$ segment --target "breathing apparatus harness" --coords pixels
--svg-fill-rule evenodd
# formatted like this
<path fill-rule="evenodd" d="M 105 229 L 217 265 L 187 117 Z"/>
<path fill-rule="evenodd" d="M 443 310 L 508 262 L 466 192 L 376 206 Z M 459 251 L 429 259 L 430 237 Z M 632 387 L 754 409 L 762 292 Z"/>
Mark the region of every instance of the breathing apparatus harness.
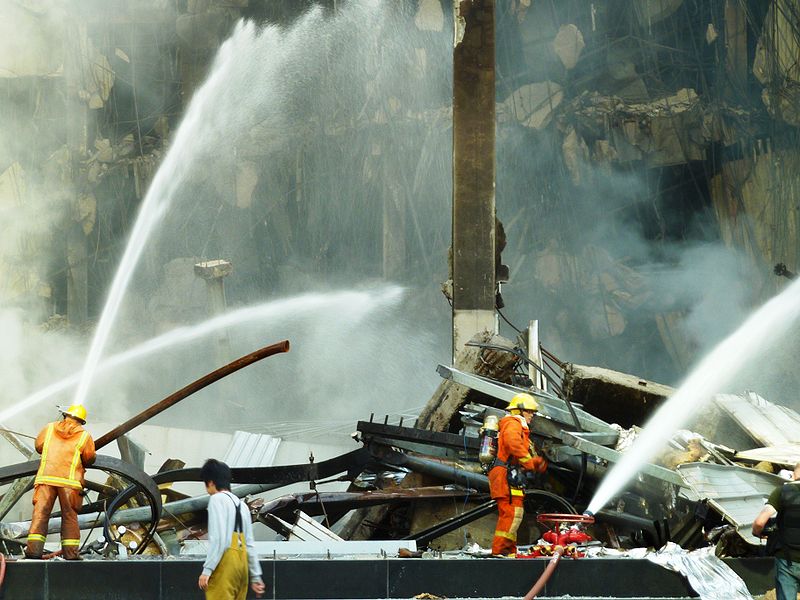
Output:
<path fill-rule="evenodd" d="M 508 483 L 511 488 L 524 488 L 526 485 L 526 479 L 524 476 L 522 471 L 519 466 L 510 464 L 495 457 L 494 461 L 490 464 L 489 469 L 490 470 L 496 466 L 504 467 L 507 471 L 507 479 Z"/>

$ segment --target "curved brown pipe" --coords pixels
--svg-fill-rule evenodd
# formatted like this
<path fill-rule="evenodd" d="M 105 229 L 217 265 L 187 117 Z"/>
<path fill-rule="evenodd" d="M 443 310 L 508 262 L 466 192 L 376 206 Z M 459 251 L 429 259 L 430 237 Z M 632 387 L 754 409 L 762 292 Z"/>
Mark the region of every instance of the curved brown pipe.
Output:
<path fill-rule="evenodd" d="M 555 546 L 553 557 L 550 560 L 545 570 L 529 592 L 525 595 L 524 600 L 533 600 L 542 590 L 551 576 L 559 562 L 564 552 L 564 548 L 560 546 Z"/>
<path fill-rule="evenodd" d="M 270 345 L 243 356 L 224 366 L 219 368 L 184 387 L 98 438 L 95 442 L 95 448 L 99 449 L 141 424 L 194 393 L 234 372 L 239 370 L 264 358 L 280 353 L 289 352 L 290 344 L 288 339 L 274 344 Z"/>

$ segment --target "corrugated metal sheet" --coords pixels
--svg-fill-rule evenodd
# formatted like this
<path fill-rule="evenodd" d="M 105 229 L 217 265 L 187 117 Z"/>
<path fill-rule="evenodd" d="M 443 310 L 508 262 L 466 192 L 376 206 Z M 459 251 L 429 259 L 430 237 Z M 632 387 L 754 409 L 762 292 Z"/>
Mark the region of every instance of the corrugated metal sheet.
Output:
<path fill-rule="evenodd" d="M 270 435 L 250 433 L 242 431 L 236 431 L 225 455 L 223 461 L 232 467 L 248 467 L 271 466 L 274 462 L 281 439 Z"/>
<path fill-rule="evenodd" d="M 295 524 L 292 528 L 288 541 L 323 541 L 327 540 L 344 541 L 342 538 L 301 511 L 298 511 Z"/>
<path fill-rule="evenodd" d="M 749 543 L 759 545 L 762 541 L 754 537 L 751 532 L 752 523 L 762 508 L 771 492 L 785 481 L 776 475 L 741 467 L 702 463 L 688 463 L 677 466 L 677 470 L 686 483 L 694 490 L 701 499 L 708 499 L 709 504 L 719 511 L 727 521 L 736 527 L 740 535 Z"/>
<path fill-rule="evenodd" d="M 714 400 L 717 406 L 729 415 L 754 439 L 764 446 L 775 446 L 784 445 L 795 442 L 800 444 L 800 415 L 792 409 L 774 404 L 751 392 L 744 396 L 721 394 L 715 396 Z"/>

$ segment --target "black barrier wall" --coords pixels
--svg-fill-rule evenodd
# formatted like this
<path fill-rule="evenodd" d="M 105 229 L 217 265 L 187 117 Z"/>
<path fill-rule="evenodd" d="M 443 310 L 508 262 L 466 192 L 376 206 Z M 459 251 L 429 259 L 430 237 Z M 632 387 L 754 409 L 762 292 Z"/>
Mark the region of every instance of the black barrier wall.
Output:
<path fill-rule="evenodd" d="M 262 561 L 266 591 L 265 598 L 299 600 L 308 598 L 357 599 L 409 598 L 425 592 L 445 597 L 484 598 L 525 595 L 544 569 L 548 560 L 513 560 L 491 559 L 461 560 L 440 559 L 326 560 L 284 560 Z M 138 559 L 123 561 L 31 561 L 9 562 L 0 598 L 18 600 L 197 600 L 204 597 L 196 585 L 202 562 L 197 560 Z M 572 596 L 685 598 L 696 595 L 683 577 L 645 560 L 617 559 L 561 560 L 542 597 Z M 745 580 L 752 594 L 760 594 L 773 587 L 773 559 L 733 559 L 726 561 Z"/>

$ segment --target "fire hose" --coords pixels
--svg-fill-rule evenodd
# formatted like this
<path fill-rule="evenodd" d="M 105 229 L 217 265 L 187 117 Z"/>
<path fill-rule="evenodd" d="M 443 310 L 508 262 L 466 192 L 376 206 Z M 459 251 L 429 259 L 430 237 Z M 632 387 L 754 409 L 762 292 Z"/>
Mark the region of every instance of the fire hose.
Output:
<path fill-rule="evenodd" d="M 594 517 L 590 514 L 579 515 L 575 514 L 541 514 L 537 516 L 538 523 L 554 523 L 554 530 L 550 530 L 544 533 L 542 537 L 546 540 L 552 540 L 556 542 L 552 549 L 552 557 L 544 571 L 529 592 L 525 595 L 523 600 L 533 600 L 542 591 L 554 572 L 562 557 L 567 551 L 567 546 L 563 543 L 577 538 L 588 538 L 581 532 L 576 536 L 576 529 L 565 533 L 563 524 L 570 523 L 577 527 L 588 524 L 594 523 Z"/>
<path fill-rule="evenodd" d="M 525 595 L 524 600 L 532 600 L 537 597 L 548 581 L 555 570 L 562 556 L 564 549 L 562 546 L 556 546 L 552 557 L 549 561 L 547 566 L 543 573 L 528 593 Z"/>

